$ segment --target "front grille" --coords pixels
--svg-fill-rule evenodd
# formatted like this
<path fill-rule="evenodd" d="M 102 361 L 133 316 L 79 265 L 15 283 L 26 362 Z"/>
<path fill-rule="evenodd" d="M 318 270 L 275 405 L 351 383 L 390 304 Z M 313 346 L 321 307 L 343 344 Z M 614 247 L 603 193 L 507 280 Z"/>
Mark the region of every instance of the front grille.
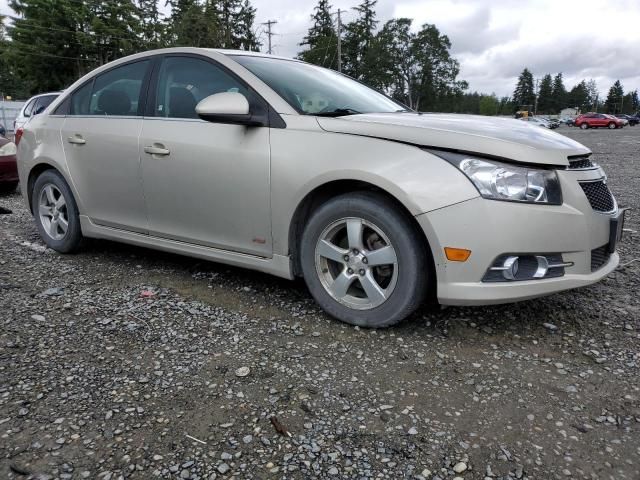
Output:
<path fill-rule="evenodd" d="M 582 158 L 570 159 L 568 169 L 581 169 L 593 167 L 595 166 L 592 161 L 588 158 L 584 157 Z"/>
<path fill-rule="evenodd" d="M 581 182 L 580 184 L 593 210 L 601 212 L 610 212 L 614 210 L 615 204 L 613 196 L 604 181 L 600 180 L 601 181 L 589 182 Z"/>
<path fill-rule="evenodd" d="M 604 245 L 604 246 L 591 250 L 591 271 L 593 272 L 599 269 L 603 266 L 608 262 L 610 256 L 609 247 L 608 245 Z"/>

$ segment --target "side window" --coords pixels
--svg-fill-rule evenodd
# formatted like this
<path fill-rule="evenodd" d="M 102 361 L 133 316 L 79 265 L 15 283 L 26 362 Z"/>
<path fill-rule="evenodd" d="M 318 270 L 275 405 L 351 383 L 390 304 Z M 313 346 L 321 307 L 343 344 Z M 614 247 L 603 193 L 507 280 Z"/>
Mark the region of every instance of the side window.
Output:
<path fill-rule="evenodd" d="M 98 76 L 93 83 L 93 87 L 89 104 L 88 115 L 117 116 L 142 116 L 142 106 L 140 99 L 143 83 L 149 64 L 149 60 L 145 60 L 115 68 Z"/>
<path fill-rule="evenodd" d="M 49 95 L 47 96 L 39 97 L 36 101 L 33 111 L 33 114 L 36 115 L 42 113 L 53 101 L 58 96 L 54 95 Z"/>
<path fill-rule="evenodd" d="M 91 99 L 91 94 L 93 83 L 94 82 L 90 81 L 74 92 L 71 97 L 71 102 L 69 114 L 72 115 L 89 115 L 89 106 Z"/>
<path fill-rule="evenodd" d="M 32 100 L 26 105 L 24 109 L 23 114 L 26 117 L 30 117 L 36 100 Z"/>
<path fill-rule="evenodd" d="M 254 111 L 258 104 L 257 97 L 248 90 L 244 84 L 219 67 L 205 60 L 192 57 L 167 57 L 163 61 L 159 72 L 154 114 L 158 117 L 175 118 L 198 118 L 195 108 L 200 101 L 210 95 L 223 92 L 239 92 L 246 96 Z"/>

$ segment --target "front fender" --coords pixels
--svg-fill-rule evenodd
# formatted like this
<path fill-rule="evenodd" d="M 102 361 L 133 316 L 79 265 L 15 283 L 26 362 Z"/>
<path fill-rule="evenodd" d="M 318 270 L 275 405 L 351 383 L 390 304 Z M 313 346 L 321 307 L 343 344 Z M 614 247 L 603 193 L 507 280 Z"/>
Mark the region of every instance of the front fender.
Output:
<path fill-rule="evenodd" d="M 273 237 L 274 253 L 288 255 L 288 234 L 290 225 L 297 207 L 310 192 L 327 183 L 340 180 L 351 180 L 369 183 L 387 192 L 399 201 L 414 216 L 480 196 L 478 192 L 464 175 L 449 163 L 432 154 L 414 146 L 391 141 L 346 134 L 288 128 L 272 130 L 271 137 L 272 156 L 271 160 Z"/>

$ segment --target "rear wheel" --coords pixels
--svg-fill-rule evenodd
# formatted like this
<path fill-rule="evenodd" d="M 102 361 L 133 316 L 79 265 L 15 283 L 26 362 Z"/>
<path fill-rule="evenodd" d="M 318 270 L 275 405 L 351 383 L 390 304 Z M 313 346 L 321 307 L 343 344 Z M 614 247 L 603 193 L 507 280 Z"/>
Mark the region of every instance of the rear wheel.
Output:
<path fill-rule="evenodd" d="M 431 278 L 427 246 L 410 221 L 394 203 L 384 197 L 368 192 L 343 195 L 330 200 L 313 213 L 305 228 L 301 242 L 301 263 L 304 277 L 310 291 L 321 307 L 335 318 L 354 325 L 373 328 L 390 326 L 403 320 L 421 304 L 425 297 Z"/>
<path fill-rule="evenodd" d="M 584 130 L 584 129 L 588 129 L 589 127 L 589 125 L 585 122 L 580 124 L 580 128 Z"/>
<path fill-rule="evenodd" d="M 608 125 L 609 130 L 610 129 L 614 129 L 616 128 L 616 124 L 614 122 L 610 122 Z"/>
<path fill-rule="evenodd" d="M 47 246 L 61 253 L 70 253 L 77 249 L 82 239 L 78 209 L 71 191 L 63 177 L 57 172 L 53 170 L 46 170 L 36 179 L 32 193 L 31 202 L 34 217 L 40 234 Z"/>

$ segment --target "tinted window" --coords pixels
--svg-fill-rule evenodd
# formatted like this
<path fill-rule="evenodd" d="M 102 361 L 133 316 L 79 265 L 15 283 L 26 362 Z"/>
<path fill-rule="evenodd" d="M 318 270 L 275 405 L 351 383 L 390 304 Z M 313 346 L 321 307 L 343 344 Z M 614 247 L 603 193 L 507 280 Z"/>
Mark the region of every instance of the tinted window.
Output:
<path fill-rule="evenodd" d="M 251 104 L 255 103 L 252 95 L 242 83 L 221 68 L 205 60 L 192 57 L 166 57 L 162 63 L 158 79 L 158 87 L 155 102 L 155 116 L 174 118 L 198 118 L 195 108 L 200 101 L 210 95 L 223 92 L 239 92 L 246 96 Z"/>
<path fill-rule="evenodd" d="M 33 114 L 39 114 L 43 112 L 53 101 L 58 95 L 46 95 L 48 96 L 39 97 L 36 101 L 33 111 Z"/>
<path fill-rule="evenodd" d="M 89 115 L 126 116 L 142 115 L 140 96 L 149 61 L 145 60 L 115 68 L 98 76 L 93 84 L 93 88 L 89 105 Z"/>
<path fill-rule="evenodd" d="M 24 109 L 23 114 L 26 117 L 30 117 L 34 106 L 35 104 L 35 99 L 27 103 L 27 104 Z"/>
<path fill-rule="evenodd" d="M 91 94 L 93 83 L 94 82 L 90 81 L 89 82 L 73 93 L 71 97 L 71 104 L 69 114 L 72 115 L 89 115 L 89 107 L 91 99 Z"/>

